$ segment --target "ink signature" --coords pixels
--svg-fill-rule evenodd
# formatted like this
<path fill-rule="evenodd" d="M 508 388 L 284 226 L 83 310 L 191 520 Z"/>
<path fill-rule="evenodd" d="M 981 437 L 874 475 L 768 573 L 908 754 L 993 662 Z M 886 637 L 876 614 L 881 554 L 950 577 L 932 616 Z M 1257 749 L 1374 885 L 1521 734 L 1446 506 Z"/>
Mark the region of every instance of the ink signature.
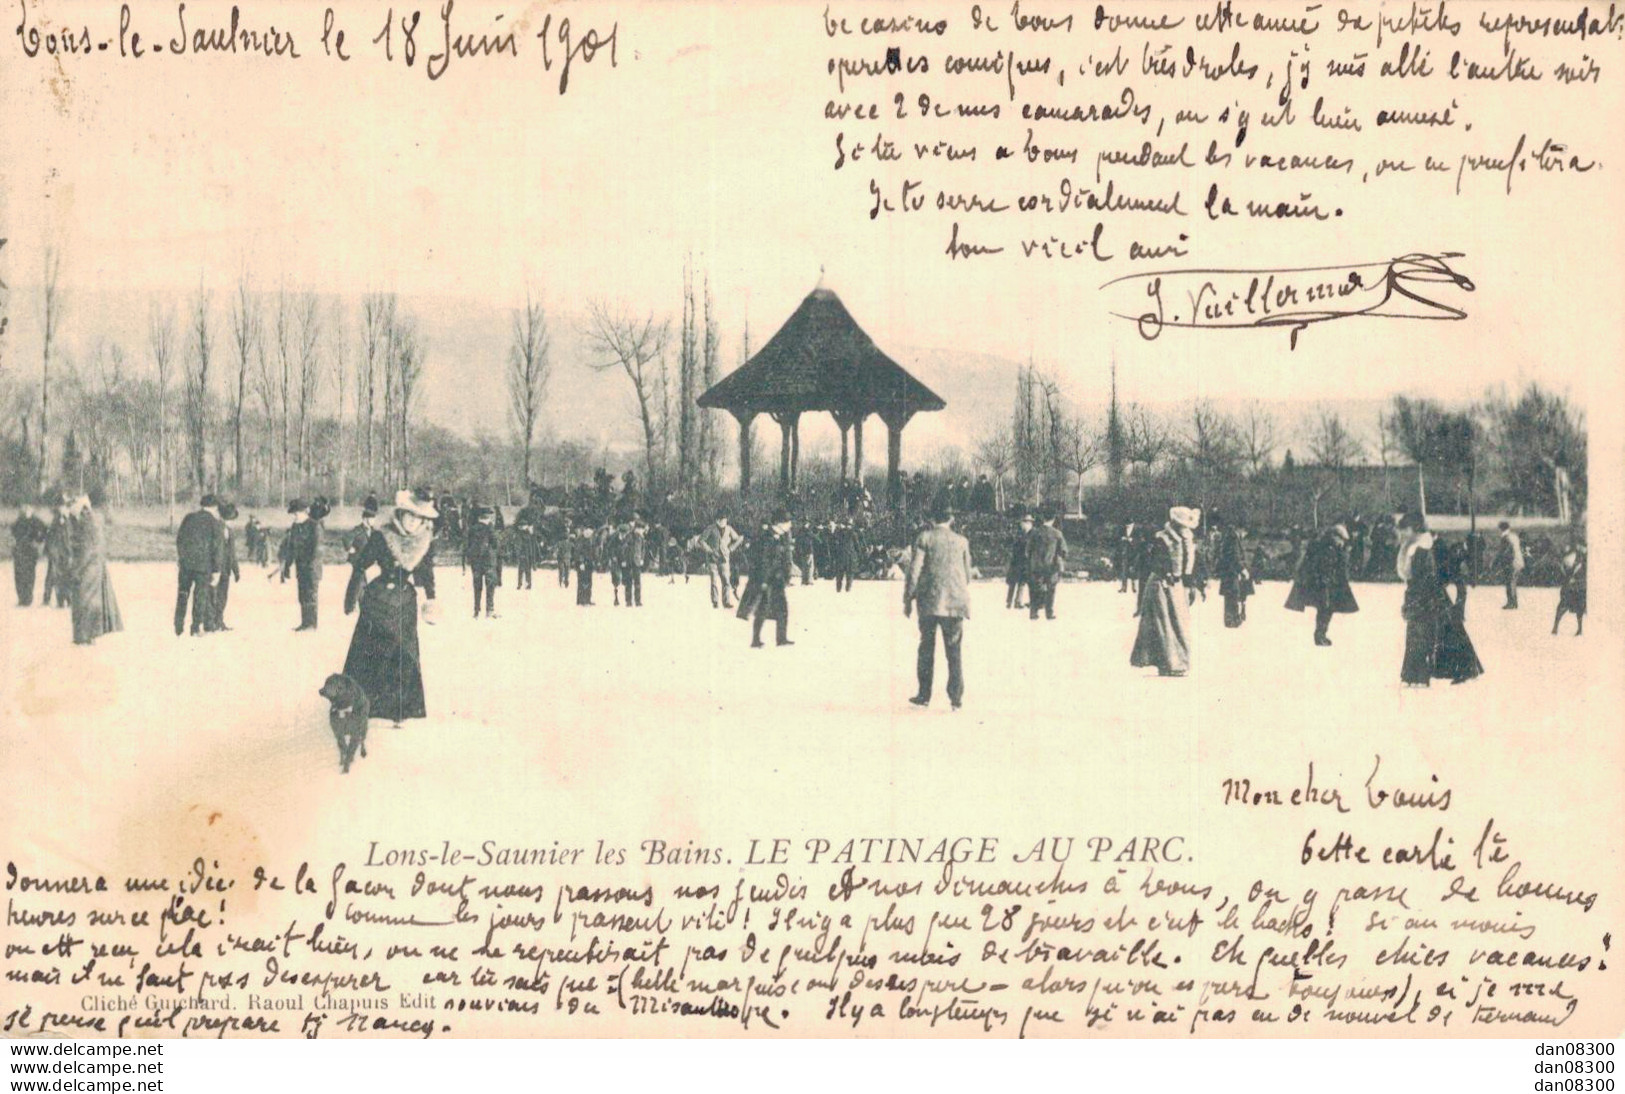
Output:
<path fill-rule="evenodd" d="M 1134 322 L 1145 340 L 1155 340 L 1165 327 L 1192 329 L 1227 329 L 1290 328 L 1290 346 L 1295 350 L 1299 333 L 1315 324 L 1354 316 L 1458 321 L 1468 314 L 1462 309 L 1431 298 L 1446 290 L 1475 291 L 1474 283 L 1447 262 L 1464 256 L 1461 252 L 1412 253 L 1382 262 L 1312 267 L 1253 270 L 1227 269 L 1192 269 L 1130 274 L 1101 285 L 1126 301 L 1112 316 Z M 1128 302 L 1127 293 L 1139 291 L 1139 303 Z"/>

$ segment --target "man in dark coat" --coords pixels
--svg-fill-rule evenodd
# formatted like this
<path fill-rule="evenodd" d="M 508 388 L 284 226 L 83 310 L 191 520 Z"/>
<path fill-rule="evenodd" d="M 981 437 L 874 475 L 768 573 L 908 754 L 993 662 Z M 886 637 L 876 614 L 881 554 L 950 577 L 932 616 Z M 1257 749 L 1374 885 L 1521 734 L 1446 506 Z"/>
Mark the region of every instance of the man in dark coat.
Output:
<path fill-rule="evenodd" d="M 542 515 L 542 507 L 537 493 L 533 491 L 527 504 L 520 509 L 514 521 L 512 538 L 516 575 L 516 589 L 531 589 L 533 585 L 533 570 L 537 563 L 537 534 Z"/>
<path fill-rule="evenodd" d="M 233 582 L 241 580 L 235 533 L 232 524 L 240 514 L 235 505 L 229 502 L 221 502 L 218 509 L 221 534 L 219 566 L 211 600 L 211 617 L 206 629 L 212 632 L 232 630 L 225 622 L 224 615 L 229 599 L 229 592 Z"/>
<path fill-rule="evenodd" d="M 67 514 L 68 499 L 60 494 L 54 503 L 55 513 L 47 531 L 44 550 L 47 565 L 41 606 L 50 606 L 54 592 L 57 608 L 69 608 L 74 585 L 72 574 L 72 526 Z"/>
<path fill-rule="evenodd" d="M 738 617 L 753 619 L 751 648 L 762 648 L 761 633 L 765 621 L 771 619 L 776 623 L 776 644 L 781 647 L 795 644 L 788 637 L 788 612 L 787 589 L 792 579 L 795 550 L 789 511 L 782 508 L 775 512 L 772 522 L 753 538 L 749 580 L 737 612 Z"/>
<path fill-rule="evenodd" d="M 598 563 L 598 554 L 592 529 L 585 525 L 578 531 L 572 555 L 577 579 L 576 605 L 581 606 L 593 606 L 593 576 Z"/>
<path fill-rule="evenodd" d="M 48 532 L 46 525 L 35 515 L 31 506 L 23 505 L 12 527 L 13 543 L 12 551 L 14 567 L 14 577 L 19 606 L 30 606 L 33 602 L 39 553 L 46 540 Z"/>
<path fill-rule="evenodd" d="M 614 606 L 620 606 L 620 587 L 621 571 L 619 550 L 620 530 L 614 523 L 607 519 L 594 535 L 594 547 L 596 567 L 599 571 L 607 572 L 611 580 Z"/>
<path fill-rule="evenodd" d="M 174 627 L 177 637 L 186 632 L 187 603 L 191 601 L 190 635 L 197 636 L 206 629 L 212 630 L 214 578 L 221 568 L 224 540 L 221 522 L 217 515 L 218 499 L 212 494 L 204 494 L 199 501 L 198 508 L 184 516 L 177 532 L 178 585 L 174 613 Z"/>
<path fill-rule="evenodd" d="M 1349 582 L 1349 533 L 1343 524 L 1335 524 L 1311 541 L 1305 549 L 1285 606 L 1290 610 L 1301 612 L 1312 607 L 1315 611 L 1314 643 L 1318 646 L 1333 645 L 1327 633 L 1333 614 L 1353 613 L 1359 610 Z"/>
<path fill-rule="evenodd" d="M 345 545 L 347 566 L 351 567 L 351 576 L 346 585 L 345 604 L 353 604 L 358 602 L 357 598 L 365 584 L 365 571 L 355 569 L 354 563 L 366 547 L 376 526 L 380 508 L 377 496 L 369 494 L 363 501 L 360 523 L 348 534 Z"/>
<path fill-rule="evenodd" d="M 1027 561 L 1027 541 L 1033 529 L 1034 521 L 1031 513 L 1022 513 L 1008 547 L 1006 607 L 1010 609 L 1020 609 L 1024 607 L 1022 592 L 1026 586 L 1031 593 Z"/>
<path fill-rule="evenodd" d="M 298 499 L 290 503 L 288 509 L 293 517 L 293 523 L 284 538 L 281 548 L 281 580 L 285 583 L 291 571 L 296 576 L 300 613 L 300 625 L 294 629 L 299 632 L 316 630 L 318 623 L 317 599 L 322 570 L 320 554 L 321 520 L 329 511 L 324 499 L 318 498 L 309 505 Z"/>
<path fill-rule="evenodd" d="M 1246 540 L 1246 529 L 1238 525 L 1225 525 L 1219 535 L 1214 571 L 1219 580 L 1220 593 L 1224 604 L 1224 625 L 1228 628 L 1240 627 L 1246 621 L 1246 600 L 1256 591 L 1251 572 L 1250 552 Z"/>
<path fill-rule="evenodd" d="M 621 586 L 625 605 L 629 607 L 641 607 L 641 579 L 647 560 L 647 529 L 640 515 L 623 527 L 618 546 Z"/>
<path fill-rule="evenodd" d="M 834 523 L 831 535 L 831 559 L 837 592 L 850 592 L 859 561 L 860 548 L 858 531 L 850 519 Z"/>
<path fill-rule="evenodd" d="M 480 504 L 471 510 L 464 541 L 464 562 L 472 577 L 474 601 L 474 618 L 480 618 L 482 598 L 486 618 L 496 618 L 494 611 L 494 589 L 500 582 L 498 561 L 499 549 L 495 527 L 495 513 L 489 508 Z"/>
<path fill-rule="evenodd" d="M 379 502 L 375 495 L 368 495 L 363 502 L 360 522 L 349 534 L 346 544 L 346 565 L 353 565 L 356 558 L 366 546 L 376 525 L 379 512 Z"/>
<path fill-rule="evenodd" d="M 969 617 L 969 585 L 971 578 L 971 560 L 968 540 L 952 529 L 953 507 L 946 498 L 940 498 L 932 508 L 932 526 L 918 535 L 914 541 L 904 583 L 904 616 L 917 610 L 920 638 L 917 653 L 917 693 L 909 701 L 916 706 L 927 706 L 932 698 L 936 636 L 940 630 L 949 674 L 947 692 L 953 710 L 961 707 L 964 687 L 961 654 L 964 621 Z"/>
<path fill-rule="evenodd" d="M 250 561 L 258 565 L 265 565 L 268 560 L 266 532 L 258 520 L 257 515 L 251 514 L 244 528 L 244 544 Z"/>
<path fill-rule="evenodd" d="M 573 564 L 574 540 L 574 532 L 570 523 L 566 521 L 559 539 L 557 548 L 558 584 L 564 588 L 568 588 L 570 584 L 570 572 Z"/>
<path fill-rule="evenodd" d="M 1126 593 L 1130 591 L 1130 585 L 1136 552 L 1135 523 L 1129 522 L 1123 525 L 1116 545 L 1113 562 L 1120 578 L 1119 593 Z"/>
<path fill-rule="evenodd" d="M 1506 599 L 1503 610 L 1515 610 L 1519 607 L 1518 586 L 1526 563 L 1520 538 L 1507 521 L 1501 521 L 1498 525 L 1500 543 L 1498 547 L 1494 565 L 1504 584 Z"/>
<path fill-rule="evenodd" d="M 1029 531 L 1026 541 L 1026 558 L 1027 574 L 1030 587 L 1029 598 L 1030 619 L 1037 621 L 1041 608 L 1049 620 L 1055 619 L 1055 591 L 1064 570 L 1067 554 L 1067 543 L 1058 526 L 1058 516 L 1051 514 L 1042 525 Z"/>

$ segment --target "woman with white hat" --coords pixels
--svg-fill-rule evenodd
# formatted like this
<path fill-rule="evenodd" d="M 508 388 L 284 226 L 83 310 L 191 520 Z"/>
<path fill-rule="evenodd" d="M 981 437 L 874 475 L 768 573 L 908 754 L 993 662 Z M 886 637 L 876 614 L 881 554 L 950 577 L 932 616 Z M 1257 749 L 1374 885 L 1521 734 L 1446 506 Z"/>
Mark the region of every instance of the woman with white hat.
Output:
<path fill-rule="evenodd" d="M 346 594 L 345 613 L 355 612 L 359 598 L 359 614 L 343 670 L 368 696 L 372 716 L 399 724 L 405 719 L 426 717 L 418 638 L 418 588 L 433 597 L 434 575 L 431 551 L 437 510 L 426 496 L 402 489 L 395 498 L 392 518 L 374 531 L 352 561 L 353 576 Z M 376 567 L 378 575 L 362 585 L 368 571 Z"/>
<path fill-rule="evenodd" d="M 1146 553 L 1139 605 L 1139 628 L 1131 656 L 1131 665 L 1138 667 L 1156 666 L 1161 676 L 1175 677 L 1187 675 L 1190 665 L 1189 622 L 1186 596 L 1182 588 L 1194 569 L 1195 552 L 1194 531 L 1200 520 L 1199 510 L 1178 506 L 1170 509 L 1168 523 L 1153 536 Z"/>

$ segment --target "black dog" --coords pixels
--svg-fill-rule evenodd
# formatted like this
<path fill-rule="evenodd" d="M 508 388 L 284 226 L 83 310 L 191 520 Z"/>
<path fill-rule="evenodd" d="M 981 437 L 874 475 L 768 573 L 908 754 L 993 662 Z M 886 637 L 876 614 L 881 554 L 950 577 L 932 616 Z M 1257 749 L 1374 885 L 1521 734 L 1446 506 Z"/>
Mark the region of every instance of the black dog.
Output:
<path fill-rule="evenodd" d="M 353 679 L 341 674 L 332 674 L 318 693 L 331 702 L 330 723 L 338 748 L 342 772 L 347 773 L 358 749 L 361 757 L 366 758 L 366 739 L 370 714 L 370 702 L 364 691 Z"/>

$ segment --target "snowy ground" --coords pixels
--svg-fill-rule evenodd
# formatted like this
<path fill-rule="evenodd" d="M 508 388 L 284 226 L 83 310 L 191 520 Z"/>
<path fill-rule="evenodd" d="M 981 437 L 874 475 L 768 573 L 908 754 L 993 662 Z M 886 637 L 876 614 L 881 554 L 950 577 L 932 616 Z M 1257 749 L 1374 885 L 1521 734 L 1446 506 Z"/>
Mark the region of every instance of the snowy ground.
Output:
<path fill-rule="evenodd" d="M 1474 813 L 1498 808 L 1491 794 L 1507 791 L 1506 811 L 1555 838 L 1573 795 L 1615 795 L 1610 768 L 1585 759 L 1616 746 L 1602 696 L 1613 692 L 1596 658 L 1608 636 L 1549 636 L 1555 590 L 1527 590 L 1521 612 L 1499 611 L 1499 589 L 1473 590 L 1467 620 L 1488 675 L 1465 687 L 1402 690 L 1397 679 L 1403 639 L 1398 586 L 1357 586 L 1362 612 L 1335 620 L 1330 650 L 1311 645 L 1312 618 L 1283 610 L 1285 584 L 1263 585 L 1243 630 L 1224 630 L 1216 595 L 1193 609 L 1197 642 L 1192 676 L 1178 681 L 1129 667 L 1133 599 L 1105 583 L 1063 585 L 1054 623 L 1003 609 L 1003 584 L 978 584 L 965 640 L 967 706 L 952 714 L 942 693 L 929 711 L 912 708 L 915 625 L 900 614 L 900 584 L 870 581 L 839 597 L 829 582 L 791 590 L 793 648 L 748 649 L 748 625 L 709 607 L 705 582 L 646 577 L 642 610 L 611 607 L 611 585 L 600 576 L 597 607 L 579 609 L 551 571 L 538 572 L 534 591 L 498 590 L 499 620 L 470 619 L 468 584 L 455 568 L 441 568 L 440 622 L 421 629 L 429 718 L 400 730 L 374 724 L 369 758 L 342 776 L 317 687 L 342 665 L 354 620 L 340 611 L 346 570 L 331 567 L 321 587 L 321 630 L 297 635 L 294 589 L 249 566 L 232 596 L 229 635 L 176 639 L 171 628 L 174 569 L 156 564 L 117 564 L 112 575 L 127 629 L 87 649 L 71 646 L 67 612 L 0 606 L 0 788 L 0 829 L 38 852 L 144 859 L 171 851 L 189 856 L 203 835 L 228 854 L 313 856 L 312 847 L 352 855 L 365 840 L 474 832 L 527 838 L 612 831 L 631 841 L 651 833 L 677 843 L 828 822 L 849 832 L 950 831 L 968 814 L 979 828 L 1077 831 L 1128 819 L 1188 828 L 1216 805 L 1219 781 L 1230 775 L 1301 773 L 1315 760 L 1318 779 L 1358 788 L 1380 751 L 1385 769 L 1418 785 L 1434 774 L 1475 787 Z"/>

